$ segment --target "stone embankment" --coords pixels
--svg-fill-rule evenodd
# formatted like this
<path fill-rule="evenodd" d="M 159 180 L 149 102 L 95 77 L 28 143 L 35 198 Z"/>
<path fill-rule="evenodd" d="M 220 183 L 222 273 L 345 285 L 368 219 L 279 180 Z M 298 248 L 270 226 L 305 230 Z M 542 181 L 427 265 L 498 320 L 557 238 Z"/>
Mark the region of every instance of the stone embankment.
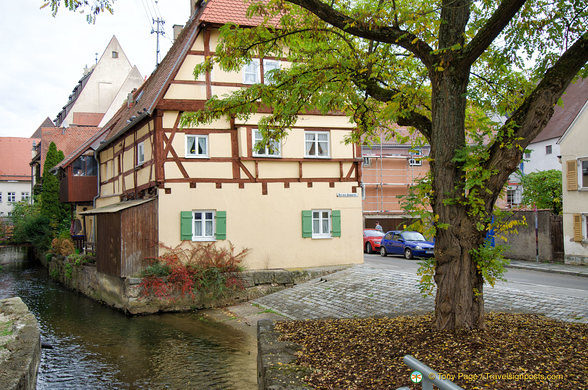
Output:
<path fill-rule="evenodd" d="M 95 300 L 133 315 L 150 314 L 160 312 L 171 312 L 218 307 L 223 307 L 259 298 L 263 296 L 342 269 L 347 267 L 323 267 L 314 269 L 292 270 L 277 269 L 273 270 L 243 271 L 240 275 L 244 285 L 244 289 L 225 299 L 210 301 L 203 300 L 186 296 L 171 300 L 166 300 L 142 297 L 140 284 L 142 279 L 129 277 L 125 278 L 117 277 L 98 272 L 94 264 L 74 265 L 66 263 L 62 256 L 54 256 L 52 260 L 48 261 L 41 259 L 42 263 L 48 268 L 51 277 L 70 289 L 78 291 Z"/>
<path fill-rule="evenodd" d="M 0 382 L 2 389 L 11 390 L 27 390 L 36 388 L 37 374 L 41 356 L 41 349 L 40 332 L 37 321 L 26 305 L 19 297 L 0 300 Z"/>

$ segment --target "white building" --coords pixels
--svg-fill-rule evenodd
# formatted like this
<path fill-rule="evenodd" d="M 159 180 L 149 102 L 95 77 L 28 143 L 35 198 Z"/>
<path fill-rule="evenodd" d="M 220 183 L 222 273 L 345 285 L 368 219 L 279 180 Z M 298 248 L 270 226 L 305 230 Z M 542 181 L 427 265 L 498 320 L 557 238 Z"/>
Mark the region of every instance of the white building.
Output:
<path fill-rule="evenodd" d="M 24 200 L 29 201 L 32 193 L 31 186 L 31 168 L 29 164 L 32 156 L 33 145 L 39 142 L 39 139 L 11 137 L 0 137 L 0 217 L 4 217 L 10 215 L 14 203 Z"/>

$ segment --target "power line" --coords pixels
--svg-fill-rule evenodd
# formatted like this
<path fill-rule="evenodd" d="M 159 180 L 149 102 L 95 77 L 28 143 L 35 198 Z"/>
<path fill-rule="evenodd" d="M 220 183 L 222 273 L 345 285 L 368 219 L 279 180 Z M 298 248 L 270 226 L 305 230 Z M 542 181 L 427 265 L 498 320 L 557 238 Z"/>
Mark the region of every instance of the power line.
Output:
<path fill-rule="evenodd" d="M 156 18 L 158 19 L 152 19 L 154 24 L 156 24 L 156 29 L 152 29 L 151 34 L 155 33 L 156 35 L 156 66 L 158 66 L 159 62 L 159 56 L 160 50 L 159 39 L 160 35 L 163 36 L 165 35 L 165 31 L 163 30 L 163 26 L 165 23 L 164 19 Z"/>

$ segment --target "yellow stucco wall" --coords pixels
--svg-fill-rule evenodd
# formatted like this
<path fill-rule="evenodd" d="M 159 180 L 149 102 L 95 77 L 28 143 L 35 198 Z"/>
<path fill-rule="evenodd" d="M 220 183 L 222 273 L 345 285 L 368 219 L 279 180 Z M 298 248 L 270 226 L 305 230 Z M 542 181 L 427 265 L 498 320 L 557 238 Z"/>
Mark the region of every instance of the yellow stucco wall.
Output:
<path fill-rule="evenodd" d="M 586 104 L 570 128 L 560 140 L 560 149 L 562 166 L 563 212 L 564 250 L 567 262 L 570 257 L 574 257 L 576 261 L 583 258 L 583 262 L 588 264 L 588 239 L 581 242 L 574 241 L 574 225 L 573 218 L 574 214 L 579 214 L 584 215 L 584 225 L 582 228 L 586 236 L 588 228 L 585 222 L 588 217 L 588 188 L 581 188 L 581 181 L 578 180 L 578 190 L 568 190 L 567 175 L 567 161 L 576 161 L 576 168 L 580 171 L 581 169 L 578 163 L 578 159 L 588 159 L 588 116 L 588 104 Z"/>
<path fill-rule="evenodd" d="M 160 241 L 172 247 L 180 244 L 180 212 L 195 210 L 214 210 L 227 212 L 227 238 L 237 249 L 252 248 L 245 265 L 249 269 L 309 267 L 356 263 L 363 262 L 362 234 L 361 193 L 356 197 L 337 197 L 338 193 L 351 194 L 351 183 L 338 183 L 331 189 L 327 183 L 315 183 L 312 188 L 307 188 L 306 183 L 292 183 L 289 188 L 284 188 L 282 183 L 268 184 L 268 195 L 261 195 L 261 184 L 246 184 L 244 189 L 239 189 L 237 184 L 224 184 L 221 189 L 217 189 L 214 184 L 198 184 L 194 190 L 186 184 L 168 184 L 172 194 L 159 193 L 159 227 Z M 302 238 L 301 227 L 301 211 L 312 209 L 328 209 L 341 211 L 341 237 L 322 239 Z M 227 245 L 227 241 L 217 241 L 217 245 Z"/>

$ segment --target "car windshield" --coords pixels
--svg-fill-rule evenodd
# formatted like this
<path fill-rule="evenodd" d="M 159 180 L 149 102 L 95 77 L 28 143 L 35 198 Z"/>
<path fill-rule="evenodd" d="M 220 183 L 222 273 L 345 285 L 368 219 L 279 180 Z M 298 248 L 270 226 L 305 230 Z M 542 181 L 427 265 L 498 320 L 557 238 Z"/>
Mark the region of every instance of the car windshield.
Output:
<path fill-rule="evenodd" d="M 365 235 L 368 237 L 383 237 L 384 235 L 384 233 L 379 231 L 373 230 L 369 230 L 371 231 L 365 231 Z"/>
<path fill-rule="evenodd" d="M 421 233 L 415 232 L 404 232 L 403 231 L 402 236 L 406 241 L 426 241 L 424 237 Z"/>

